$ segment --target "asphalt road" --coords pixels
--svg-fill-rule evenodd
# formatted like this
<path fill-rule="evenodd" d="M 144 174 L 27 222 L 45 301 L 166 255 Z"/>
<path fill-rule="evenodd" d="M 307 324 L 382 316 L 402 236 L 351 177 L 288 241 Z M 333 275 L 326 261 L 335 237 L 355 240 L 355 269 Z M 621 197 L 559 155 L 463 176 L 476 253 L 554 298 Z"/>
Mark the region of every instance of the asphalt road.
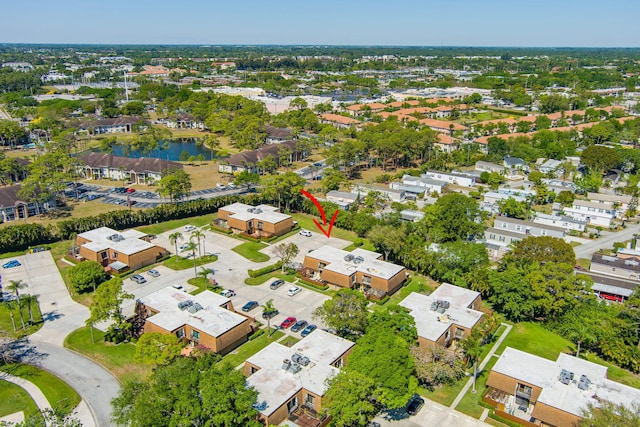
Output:
<path fill-rule="evenodd" d="M 590 259 L 592 254 L 600 249 L 612 248 L 614 242 L 620 242 L 632 239 L 634 234 L 640 233 L 640 224 L 633 224 L 635 225 L 630 225 L 626 228 L 620 231 L 614 232 L 602 232 L 602 236 L 596 240 L 573 248 L 577 259 L 582 258 Z"/>

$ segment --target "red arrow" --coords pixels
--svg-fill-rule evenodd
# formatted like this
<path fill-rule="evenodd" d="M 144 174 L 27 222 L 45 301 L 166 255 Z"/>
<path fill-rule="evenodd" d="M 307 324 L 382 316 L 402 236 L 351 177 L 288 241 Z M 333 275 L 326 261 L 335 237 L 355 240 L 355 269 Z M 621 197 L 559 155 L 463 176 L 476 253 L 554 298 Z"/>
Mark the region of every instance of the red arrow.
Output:
<path fill-rule="evenodd" d="M 310 199 L 314 204 L 318 210 L 321 216 L 324 225 L 328 225 L 327 224 L 326 216 L 324 210 L 317 199 L 312 195 L 302 188 L 301 192 L 304 196 Z M 314 222 L 323 234 L 329 238 L 335 221 L 338 215 L 339 210 L 336 210 L 333 215 L 329 223 L 329 227 L 326 232 L 323 226 L 315 219 L 313 219 Z"/>

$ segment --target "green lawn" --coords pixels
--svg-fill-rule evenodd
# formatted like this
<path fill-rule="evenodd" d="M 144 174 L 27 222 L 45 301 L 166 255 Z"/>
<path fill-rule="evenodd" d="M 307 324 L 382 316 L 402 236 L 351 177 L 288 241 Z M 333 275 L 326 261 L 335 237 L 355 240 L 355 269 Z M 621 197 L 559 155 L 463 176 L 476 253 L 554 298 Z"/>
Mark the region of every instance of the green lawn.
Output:
<path fill-rule="evenodd" d="M 201 277 L 195 277 L 197 278 L 192 278 L 187 281 L 190 284 L 197 287 L 197 289 L 191 292 L 192 295 L 196 295 L 206 290 L 209 290 L 216 293 L 222 290 L 222 288 L 218 286 L 212 286 L 208 279 Z"/>
<path fill-rule="evenodd" d="M 92 343 L 90 331 L 90 327 L 83 327 L 74 331 L 66 337 L 64 346 L 85 355 L 95 361 L 101 364 L 122 381 L 134 378 L 142 378 L 147 376 L 151 372 L 151 368 L 146 365 L 138 364 L 133 362 L 133 358 L 135 353 L 135 345 L 130 343 L 123 343 L 116 345 L 103 341 L 104 332 L 94 329 L 95 343 Z"/>
<path fill-rule="evenodd" d="M 435 288 L 435 282 L 424 276 L 414 273 L 409 281 L 400 289 L 392 295 L 386 303 L 382 305 L 378 304 L 372 304 L 370 308 L 373 310 L 383 310 L 385 306 L 397 304 L 413 292 L 421 292 L 430 294 Z"/>
<path fill-rule="evenodd" d="M 296 275 L 281 273 L 278 269 L 278 271 L 273 272 L 258 276 L 253 278 L 249 277 L 250 278 L 245 279 L 245 284 L 252 286 L 259 285 L 264 283 L 268 280 L 275 277 L 287 281 L 285 282 L 293 283 L 296 279 Z"/>
<path fill-rule="evenodd" d="M 264 243 L 260 242 L 245 242 L 231 249 L 237 253 L 249 260 L 255 262 L 264 262 L 269 261 L 270 257 L 258 251 L 268 246 Z"/>
<path fill-rule="evenodd" d="M 561 352 L 571 354 L 573 350 L 574 346 L 570 341 L 556 334 L 545 329 L 537 323 L 523 322 L 514 325 L 511 331 L 495 354 L 501 354 L 507 346 L 526 352 L 551 360 L 555 361 Z"/>
<path fill-rule="evenodd" d="M 8 303 L 0 303 L 0 335 L 6 335 L 13 338 L 16 338 L 32 334 L 39 330 L 43 324 L 39 304 L 36 303 L 32 304 L 32 313 L 34 322 L 31 326 L 28 308 L 23 305 L 21 312 L 25 323 L 25 327 L 23 330 L 20 314 L 20 310 L 15 306 L 11 308 Z M 11 318 L 11 313 L 13 314 L 16 330 L 15 332 Z"/>
<path fill-rule="evenodd" d="M 1 370 L 29 381 L 35 384 L 43 393 L 53 408 L 59 409 L 65 413 L 69 413 L 74 408 L 78 405 L 81 399 L 78 393 L 66 383 L 54 375 L 48 372 L 30 365 L 20 365 L 13 364 L 3 366 Z"/>
<path fill-rule="evenodd" d="M 453 402 L 461 390 L 468 379 L 467 377 L 463 377 L 462 379 L 451 385 L 445 385 L 438 387 L 433 390 L 429 390 L 422 387 L 419 388 L 419 394 L 446 406 L 450 406 Z"/>
<path fill-rule="evenodd" d="M 299 338 L 292 336 L 290 336 L 282 340 L 281 344 L 288 347 L 292 347 L 295 344 L 301 340 L 301 338 Z"/>
<path fill-rule="evenodd" d="M 488 376 L 492 368 L 499 358 L 493 357 L 486 366 L 484 370 L 478 373 L 476 384 L 476 394 L 472 393 L 470 388 L 459 403 L 455 410 L 457 410 L 478 419 L 485 408 L 478 404 L 485 392 Z"/>
<path fill-rule="evenodd" d="M 173 220 L 137 228 L 140 231 L 150 234 L 159 234 L 171 230 L 177 229 L 186 236 L 189 235 L 182 228 L 187 225 L 192 225 L 198 227 L 204 226 L 209 224 L 216 218 L 217 214 L 208 214 L 202 216 Z"/>
<path fill-rule="evenodd" d="M 247 342 L 239 347 L 231 353 L 228 354 L 223 357 L 220 363 L 228 363 L 234 367 L 238 366 L 248 358 L 264 348 L 271 343 L 276 341 L 285 335 L 282 331 L 274 331 L 269 338 L 266 333 L 253 340 Z"/>
<path fill-rule="evenodd" d="M 193 269 L 194 263 L 193 259 L 178 256 L 178 257 L 173 256 L 166 260 L 162 263 L 164 266 L 174 270 L 183 270 L 191 268 Z M 207 255 L 202 257 L 197 257 L 195 261 L 196 266 L 200 266 L 206 264 L 216 261 L 219 258 L 215 255 Z"/>
<path fill-rule="evenodd" d="M 20 387 L 12 383 L 0 379 L 0 417 L 15 413 L 15 412 L 24 411 L 25 419 L 39 414 L 39 411 L 36 404 L 26 391 Z"/>

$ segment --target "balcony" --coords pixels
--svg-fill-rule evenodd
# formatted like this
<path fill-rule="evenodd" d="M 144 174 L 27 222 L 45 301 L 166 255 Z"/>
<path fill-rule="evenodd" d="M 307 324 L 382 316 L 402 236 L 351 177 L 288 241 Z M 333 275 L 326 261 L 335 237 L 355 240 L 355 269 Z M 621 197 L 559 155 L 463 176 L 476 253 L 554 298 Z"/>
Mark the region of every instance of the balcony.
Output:
<path fill-rule="evenodd" d="M 303 405 L 293 411 L 289 416 L 289 421 L 300 427 L 324 427 L 328 425 L 331 419 L 331 416 L 327 414 L 323 414 L 319 413 L 309 406 Z"/>

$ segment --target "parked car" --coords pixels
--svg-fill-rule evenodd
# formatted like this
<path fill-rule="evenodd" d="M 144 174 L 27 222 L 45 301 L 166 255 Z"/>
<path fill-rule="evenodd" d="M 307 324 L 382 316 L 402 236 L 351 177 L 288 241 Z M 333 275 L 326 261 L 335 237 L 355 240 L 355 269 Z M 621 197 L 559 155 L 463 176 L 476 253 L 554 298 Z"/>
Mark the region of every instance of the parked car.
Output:
<path fill-rule="evenodd" d="M 185 244 L 179 247 L 179 251 L 181 252 L 185 251 L 189 249 L 189 245 Z"/>
<path fill-rule="evenodd" d="M 262 316 L 264 320 L 269 319 L 270 319 L 278 315 L 280 311 L 276 310 L 272 310 L 274 311 L 265 312 L 264 311 Z"/>
<path fill-rule="evenodd" d="M 233 183 L 229 183 L 227 186 L 228 188 L 233 189 L 237 188 L 237 186 Z"/>
<path fill-rule="evenodd" d="M 3 264 L 2 267 L 5 268 L 10 268 L 17 267 L 21 266 L 21 263 L 17 260 L 12 260 L 8 262 Z"/>
<path fill-rule="evenodd" d="M 299 320 L 291 327 L 291 331 L 293 332 L 297 332 L 301 330 L 307 326 L 308 324 L 308 322 L 304 320 Z"/>
<path fill-rule="evenodd" d="M 284 284 L 284 280 L 280 279 L 278 279 L 274 281 L 269 285 L 270 289 L 274 290 L 278 288 L 282 285 Z"/>
<path fill-rule="evenodd" d="M 138 284 L 143 284 L 147 282 L 147 281 L 143 276 L 138 274 L 135 274 L 131 276 L 131 280 L 137 283 Z"/>
<path fill-rule="evenodd" d="M 221 291 L 220 295 L 224 296 L 222 297 L 230 298 L 236 296 L 236 294 L 234 290 L 228 289 L 229 290 L 225 290 Z"/>
<path fill-rule="evenodd" d="M 225 185 L 221 183 L 217 183 L 216 186 L 216 188 L 222 190 L 226 188 L 226 186 Z"/>
<path fill-rule="evenodd" d="M 311 237 L 312 235 L 312 233 L 310 231 L 306 230 L 302 230 L 298 233 L 301 235 L 307 237 Z"/>
<path fill-rule="evenodd" d="M 256 308 L 260 304 L 256 301 L 249 301 L 242 307 L 242 311 L 245 312 L 247 312 L 252 310 Z"/>
<path fill-rule="evenodd" d="M 290 327 L 296 323 L 296 318 L 294 317 L 288 317 L 281 323 L 280 328 L 282 329 L 286 329 Z"/>
<path fill-rule="evenodd" d="M 173 286 L 172 284 L 172 287 L 178 290 L 184 290 L 184 287 L 182 285 L 178 284 L 174 284 Z"/>
<path fill-rule="evenodd" d="M 303 337 L 305 337 L 311 333 L 316 329 L 317 329 L 317 326 L 313 324 L 311 324 L 307 326 L 302 330 L 301 335 Z"/>
<path fill-rule="evenodd" d="M 185 232 L 191 232 L 197 229 L 196 228 L 196 227 L 192 225 L 186 225 L 184 228 Z"/>
<path fill-rule="evenodd" d="M 152 269 L 147 272 L 148 275 L 155 278 L 160 276 L 160 272 L 154 269 Z"/>
<path fill-rule="evenodd" d="M 287 292 L 287 295 L 290 296 L 294 296 L 302 290 L 301 288 L 297 286 L 292 286 L 294 287 L 289 288 Z"/>
<path fill-rule="evenodd" d="M 134 193 L 136 190 L 133 188 L 127 188 L 126 191 L 126 193 Z"/>
<path fill-rule="evenodd" d="M 422 399 L 419 395 L 415 394 L 416 395 L 413 395 L 409 401 L 406 406 L 406 412 L 410 415 L 415 415 L 421 408 L 424 404 L 424 399 Z"/>

